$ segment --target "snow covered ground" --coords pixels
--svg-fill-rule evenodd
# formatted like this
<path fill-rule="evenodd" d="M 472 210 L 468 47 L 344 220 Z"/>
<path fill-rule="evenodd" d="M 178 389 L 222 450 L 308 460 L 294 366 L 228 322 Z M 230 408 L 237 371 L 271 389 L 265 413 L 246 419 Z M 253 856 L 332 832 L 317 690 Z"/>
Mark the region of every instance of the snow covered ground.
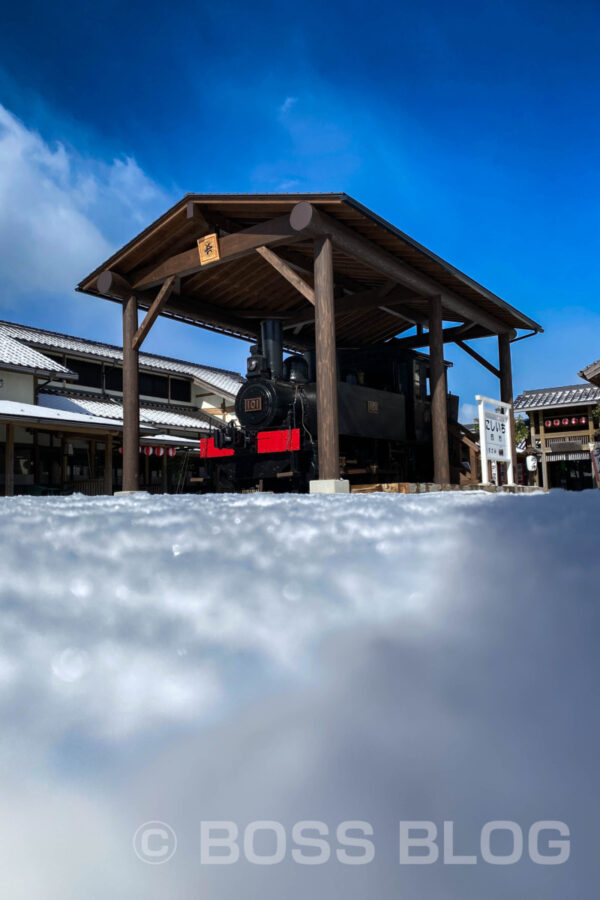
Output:
<path fill-rule="evenodd" d="M 333 497 L 222 496 L 218 497 L 12 498 L 0 500 L 0 710 L 0 895 L 15 900 L 232 900 L 242 898 L 422 900 L 590 899 L 597 896 L 598 690 L 600 491 L 501 497 L 480 493 Z M 281 822 L 287 839 L 285 859 L 277 865 L 253 865 L 243 858 L 233 865 L 206 865 L 200 858 L 202 821 L 234 821 L 241 831 L 255 819 Z M 454 853 L 477 856 L 475 865 L 432 864 L 399 865 L 399 821 L 454 822 Z M 559 819 L 571 828 L 571 857 L 564 865 L 536 865 L 529 858 L 527 835 L 532 822 Z M 480 837 L 484 823 L 499 820 L 517 822 L 526 837 L 522 861 L 494 866 L 481 860 Z M 152 866 L 137 857 L 131 840 L 140 826 L 155 819 L 170 825 L 178 846 L 170 861 Z M 332 858 L 322 865 L 302 865 L 293 860 L 293 825 L 304 819 L 326 823 Z M 367 865 L 346 865 L 336 857 L 338 824 L 352 819 L 371 823 L 375 858 Z M 273 854 L 275 836 L 264 831 L 256 840 L 257 853 Z M 505 831 L 495 835 L 497 855 L 511 852 Z M 161 852 L 162 831 L 144 847 Z"/>

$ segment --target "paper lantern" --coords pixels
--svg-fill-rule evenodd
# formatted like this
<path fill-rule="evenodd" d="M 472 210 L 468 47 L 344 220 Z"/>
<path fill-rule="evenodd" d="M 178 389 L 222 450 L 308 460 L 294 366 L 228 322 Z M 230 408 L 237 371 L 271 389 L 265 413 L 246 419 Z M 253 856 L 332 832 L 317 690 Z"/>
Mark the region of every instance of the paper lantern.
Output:
<path fill-rule="evenodd" d="M 545 421 L 545 427 L 548 428 L 552 427 L 552 420 L 548 419 L 546 420 Z"/>
<path fill-rule="evenodd" d="M 174 457 L 176 454 L 176 448 L 174 447 L 170 447 L 167 449 L 167 453 L 169 457 Z"/>
<path fill-rule="evenodd" d="M 152 456 L 153 452 L 153 447 L 147 444 L 144 448 L 144 454 L 148 457 Z"/>
<path fill-rule="evenodd" d="M 158 447 L 155 447 L 155 455 L 158 457 L 162 457 L 164 454 L 164 447 L 160 446 L 156 446 Z"/>
<path fill-rule="evenodd" d="M 561 423 L 560 424 L 560 419 L 556 418 L 553 423 L 555 427 L 559 427 Z"/>
<path fill-rule="evenodd" d="M 580 417 L 579 421 L 581 425 L 586 425 L 588 420 L 586 416 L 581 416 L 583 417 Z"/>
<path fill-rule="evenodd" d="M 562 420 L 562 425 L 564 426 L 568 426 L 569 424 L 569 419 L 568 417 L 564 417 Z"/>

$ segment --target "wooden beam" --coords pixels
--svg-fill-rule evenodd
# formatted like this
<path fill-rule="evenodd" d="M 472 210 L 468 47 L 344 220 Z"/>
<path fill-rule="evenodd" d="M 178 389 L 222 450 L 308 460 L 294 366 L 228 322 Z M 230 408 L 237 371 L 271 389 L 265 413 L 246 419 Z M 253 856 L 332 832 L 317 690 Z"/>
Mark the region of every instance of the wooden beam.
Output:
<path fill-rule="evenodd" d="M 494 375 L 500 379 L 500 370 L 497 368 L 462 340 L 456 340 L 455 342 L 460 348 L 474 359 Z"/>
<path fill-rule="evenodd" d="M 5 496 L 13 496 L 14 492 L 14 424 L 6 424 L 5 429 Z"/>
<path fill-rule="evenodd" d="M 446 372 L 444 360 L 444 347 L 442 325 L 442 302 L 441 297 L 433 297 L 430 301 L 429 328 L 430 363 L 431 403 L 434 466 L 434 482 L 442 485 L 450 483 L 447 398 Z"/>
<path fill-rule="evenodd" d="M 316 346 L 316 386 L 319 480 L 331 480 L 339 478 L 339 437 L 336 350 L 332 243 L 330 237 L 317 237 L 314 243 L 315 304 L 316 322 L 315 328 Z"/>
<path fill-rule="evenodd" d="M 133 346 L 134 338 L 138 327 L 137 298 L 132 294 L 123 304 L 123 468 L 122 491 L 137 491 L 139 487 L 139 353 Z"/>
<path fill-rule="evenodd" d="M 135 334 L 132 345 L 134 350 L 139 350 L 156 319 L 160 315 L 170 296 L 177 280 L 177 276 L 170 276 L 164 282 L 151 306 L 150 306 L 142 323 Z"/>
<path fill-rule="evenodd" d="M 371 309 L 393 307 L 405 321 L 414 322 L 416 317 L 420 320 L 427 321 L 425 316 L 405 306 L 406 302 L 418 298 L 407 297 L 396 288 L 394 292 L 386 294 L 383 300 L 380 288 L 371 288 L 366 290 L 336 298 L 334 304 L 334 313 L 336 318 L 359 311 L 367 311 Z M 287 319 L 284 325 L 284 329 L 293 328 L 299 325 L 312 324 L 315 319 L 314 310 L 306 309 Z"/>
<path fill-rule="evenodd" d="M 292 210 L 290 217 L 291 227 L 300 234 L 329 235 L 337 248 L 349 257 L 360 260 L 374 270 L 420 294 L 430 297 L 440 296 L 444 306 L 464 318 L 477 323 L 497 334 L 510 330 L 509 326 L 471 302 L 451 291 L 433 279 L 417 271 L 388 252 L 343 225 L 333 218 L 319 211 L 309 201 L 300 201 Z"/>
<path fill-rule="evenodd" d="M 135 290 L 144 290 L 162 283 L 168 276 L 175 275 L 182 277 L 196 273 L 202 269 L 206 270 L 252 253 L 262 246 L 275 246 L 301 239 L 301 235 L 291 227 L 289 215 L 285 215 L 275 219 L 269 220 L 223 237 L 219 239 L 219 259 L 201 266 L 198 249 L 195 245 L 192 249 L 174 255 L 146 274 L 133 285 Z"/>
<path fill-rule="evenodd" d="M 314 306 L 315 304 L 315 298 L 314 289 L 293 269 L 291 265 L 283 260 L 267 247 L 263 246 L 257 248 L 256 252 L 266 261 L 293 286 Z"/>
<path fill-rule="evenodd" d="M 116 299 L 123 300 L 127 299 L 132 293 L 132 289 L 130 283 L 118 273 L 112 270 L 103 270 L 98 277 L 96 284 L 97 289 L 100 294 Z"/>
<path fill-rule="evenodd" d="M 442 333 L 444 343 L 456 342 L 459 339 L 463 338 L 468 333 L 469 339 L 474 338 L 487 337 L 491 335 L 488 329 L 478 326 L 472 326 L 468 324 L 464 324 L 459 326 L 444 329 Z M 417 334 L 409 337 L 399 339 L 397 343 L 408 349 L 415 349 L 429 347 L 429 337 L 428 333 Z"/>

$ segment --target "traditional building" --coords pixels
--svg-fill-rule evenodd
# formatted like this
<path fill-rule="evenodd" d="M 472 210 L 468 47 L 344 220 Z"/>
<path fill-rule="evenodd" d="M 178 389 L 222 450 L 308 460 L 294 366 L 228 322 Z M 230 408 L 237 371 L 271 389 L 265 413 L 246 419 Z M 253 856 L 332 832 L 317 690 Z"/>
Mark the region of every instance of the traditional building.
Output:
<path fill-rule="evenodd" d="M 0 470 L 5 494 L 79 491 L 88 494 L 110 493 L 122 485 L 123 380 L 122 349 L 112 345 L 7 322 L 0 322 L 0 451 L 4 457 Z M 197 451 L 199 438 L 233 417 L 235 396 L 243 379 L 237 373 L 143 352 L 139 358 L 141 488 L 154 491 L 171 490 L 188 483 L 194 467 L 190 465 L 190 451 Z"/>
<path fill-rule="evenodd" d="M 584 384 L 524 391 L 515 401 L 515 413 L 526 413 L 529 419 L 530 433 L 527 450 L 539 460 L 535 483 L 548 488 L 562 488 L 572 490 L 578 490 L 595 487 L 590 449 L 599 425 L 596 410 L 600 402 L 600 387 Z"/>

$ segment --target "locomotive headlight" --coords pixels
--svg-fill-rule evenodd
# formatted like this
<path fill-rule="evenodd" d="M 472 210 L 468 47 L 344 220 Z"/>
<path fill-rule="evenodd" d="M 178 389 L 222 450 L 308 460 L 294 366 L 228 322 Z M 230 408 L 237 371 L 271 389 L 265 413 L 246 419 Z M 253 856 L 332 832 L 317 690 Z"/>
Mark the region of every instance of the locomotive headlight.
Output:
<path fill-rule="evenodd" d="M 256 359 L 250 359 L 248 360 L 247 369 L 250 373 L 251 372 L 256 370 L 258 366 L 258 363 Z"/>

